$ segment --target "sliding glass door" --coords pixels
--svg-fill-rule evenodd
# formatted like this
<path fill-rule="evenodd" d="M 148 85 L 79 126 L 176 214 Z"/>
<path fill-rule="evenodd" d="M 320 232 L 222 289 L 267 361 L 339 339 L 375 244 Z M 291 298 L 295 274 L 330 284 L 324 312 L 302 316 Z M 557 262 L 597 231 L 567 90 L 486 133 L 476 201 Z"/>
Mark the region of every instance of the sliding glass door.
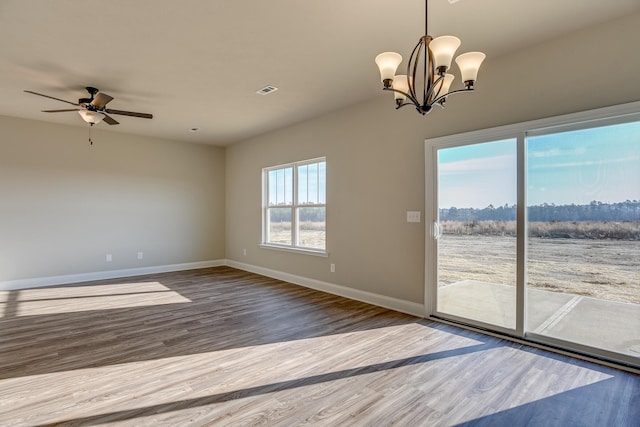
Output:
<path fill-rule="evenodd" d="M 426 249 L 427 305 L 430 316 L 452 320 L 633 365 L 640 366 L 640 113 L 627 116 L 545 127 L 541 130 L 524 125 L 427 141 L 427 219 L 430 223 Z"/>
<path fill-rule="evenodd" d="M 504 328 L 515 329 L 516 311 L 516 237 L 515 216 L 516 194 L 516 139 L 437 149 L 438 188 L 438 219 L 435 225 L 437 244 L 437 278 L 438 282 L 437 311 L 457 317 L 466 318 Z"/>
<path fill-rule="evenodd" d="M 528 212 L 527 303 L 527 331 L 551 339 L 571 342 L 580 345 L 640 358 L 640 121 L 572 131 L 530 135 L 527 139 L 527 208 Z"/>

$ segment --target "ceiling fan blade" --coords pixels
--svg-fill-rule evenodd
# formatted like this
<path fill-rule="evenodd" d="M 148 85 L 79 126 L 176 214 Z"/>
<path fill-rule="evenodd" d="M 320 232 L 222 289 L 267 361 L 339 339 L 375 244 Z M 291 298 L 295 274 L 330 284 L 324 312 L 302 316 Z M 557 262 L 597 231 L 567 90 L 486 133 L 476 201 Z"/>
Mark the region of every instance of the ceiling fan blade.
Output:
<path fill-rule="evenodd" d="M 60 109 L 58 110 L 42 110 L 42 112 L 52 113 L 61 112 L 79 111 L 82 109 Z"/>
<path fill-rule="evenodd" d="M 103 113 L 104 117 L 103 121 L 109 124 L 110 125 L 116 125 L 120 123 L 114 119 L 106 114 Z"/>
<path fill-rule="evenodd" d="M 113 97 L 110 96 L 106 94 L 99 92 L 95 97 L 91 104 L 101 109 L 102 108 L 106 106 L 106 104 L 113 100 Z"/>
<path fill-rule="evenodd" d="M 40 96 L 52 99 L 63 102 L 73 105 L 78 106 L 79 104 L 54 97 L 38 93 L 31 91 L 26 90 L 23 92 L 29 93 Z"/>
<path fill-rule="evenodd" d="M 105 113 L 121 115 L 136 117 L 142 118 L 153 119 L 153 114 L 132 112 L 119 110 L 105 109 L 104 111 Z"/>

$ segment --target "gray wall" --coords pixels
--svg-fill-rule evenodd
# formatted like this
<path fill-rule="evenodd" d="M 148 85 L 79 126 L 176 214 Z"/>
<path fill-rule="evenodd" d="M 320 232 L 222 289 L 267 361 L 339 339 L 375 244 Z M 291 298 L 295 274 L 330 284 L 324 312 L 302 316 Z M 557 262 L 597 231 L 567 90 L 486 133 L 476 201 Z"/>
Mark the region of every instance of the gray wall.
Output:
<path fill-rule="evenodd" d="M 88 129 L 4 117 L 0 118 L 0 281 L 4 281 L 211 260 L 224 259 L 225 232 L 224 215 L 225 184 L 224 149 L 215 147 L 167 141 L 99 130 L 97 125 L 93 131 L 94 146 L 88 144 Z M 144 251 L 144 260 L 137 260 L 137 251 Z M 111 263 L 106 262 L 106 253 L 114 255 Z"/>
<path fill-rule="evenodd" d="M 406 223 L 406 210 L 424 210 L 424 139 L 640 100 L 640 55 L 636 54 L 640 16 L 637 14 L 504 57 L 486 60 L 480 72 L 476 93 L 453 96 L 446 110 L 435 111 L 425 118 L 408 108 L 394 112 L 392 94 L 382 93 L 374 100 L 231 146 L 226 150 L 226 259 L 422 304 L 424 296 L 424 242 L 425 224 Z M 258 248 L 261 237 L 261 171 L 263 167 L 321 156 L 327 156 L 327 248 L 330 253 L 329 259 Z M 336 263 L 336 273 L 330 273 L 329 263 Z M 378 90 L 377 80 L 371 90 Z"/>

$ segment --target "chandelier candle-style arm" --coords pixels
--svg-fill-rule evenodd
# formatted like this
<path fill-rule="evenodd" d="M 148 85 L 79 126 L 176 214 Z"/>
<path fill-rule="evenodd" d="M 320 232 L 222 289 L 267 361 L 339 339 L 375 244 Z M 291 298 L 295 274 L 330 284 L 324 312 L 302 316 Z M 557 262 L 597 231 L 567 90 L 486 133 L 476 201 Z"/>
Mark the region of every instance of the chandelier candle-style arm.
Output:
<path fill-rule="evenodd" d="M 453 74 L 448 74 L 455 53 L 462 42 L 455 36 L 442 36 L 435 39 L 428 35 L 427 26 L 428 0 L 425 0 L 425 35 L 421 37 L 411 54 L 408 62 L 406 75 L 394 75 L 402 60 L 402 56 L 394 52 L 385 52 L 376 56 L 375 61 L 379 68 L 384 91 L 393 91 L 397 109 L 407 105 L 413 105 L 420 114 L 424 115 L 431 111 L 434 103 L 443 108 L 447 97 L 453 94 L 472 91 L 474 90 L 480 65 L 485 58 L 485 54 L 480 52 L 470 52 L 462 54 L 454 59 L 460 70 L 463 89 L 450 90 L 451 84 L 455 78 Z"/>

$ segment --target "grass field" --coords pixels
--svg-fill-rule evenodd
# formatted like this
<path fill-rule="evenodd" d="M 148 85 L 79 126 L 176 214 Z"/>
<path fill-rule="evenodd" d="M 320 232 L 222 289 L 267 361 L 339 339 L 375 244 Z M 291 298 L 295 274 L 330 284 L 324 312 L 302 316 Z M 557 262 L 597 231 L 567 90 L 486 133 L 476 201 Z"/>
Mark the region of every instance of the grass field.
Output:
<path fill-rule="evenodd" d="M 325 222 L 305 222 L 300 223 L 298 234 L 298 245 L 307 248 L 324 250 L 326 247 L 326 239 Z M 291 231 L 291 222 L 275 222 L 270 224 L 269 242 L 278 244 L 291 245 L 292 232 Z"/>
<path fill-rule="evenodd" d="M 531 237 L 527 248 L 529 260 L 527 266 L 528 287 L 578 295 L 583 295 L 607 300 L 640 304 L 640 241 L 557 238 L 541 238 Z M 438 242 L 439 252 L 439 285 L 441 286 L 467 279 L 471 279 L 502 284 L 515 285 L 516 265 L 516 239 L 512 236 L 486 235 L 466 235 L 444 234 Z"/>
<path fill-rule="evenodd" d="M 530 235 L 543 237 L 529 237 L 527 273 L 529 286 L 533 288 L 622 302 L 640 303 L 640 222 L 607 223 L 603 222 L 554 222 L 550 223 L 531 223 Z M 514 221 L 479 221 L 473 226 L 468 223 L 449 221 L 443 223 L 445 233 L 439 241 L 439 285 L 443 286 L 463 280 L 470 279 L 500 284 L 515 285 L 516 275 L 516 242 Z M 325 223 L 306 222 L 301 224 L 299 242 L 307 248 L 325 249 Z M 271 242 L 289 244 L 291 237 L 290 223 L 272 223 Z M 597 238 L 597 236 L 626 236 L 627 239 Z"/>

